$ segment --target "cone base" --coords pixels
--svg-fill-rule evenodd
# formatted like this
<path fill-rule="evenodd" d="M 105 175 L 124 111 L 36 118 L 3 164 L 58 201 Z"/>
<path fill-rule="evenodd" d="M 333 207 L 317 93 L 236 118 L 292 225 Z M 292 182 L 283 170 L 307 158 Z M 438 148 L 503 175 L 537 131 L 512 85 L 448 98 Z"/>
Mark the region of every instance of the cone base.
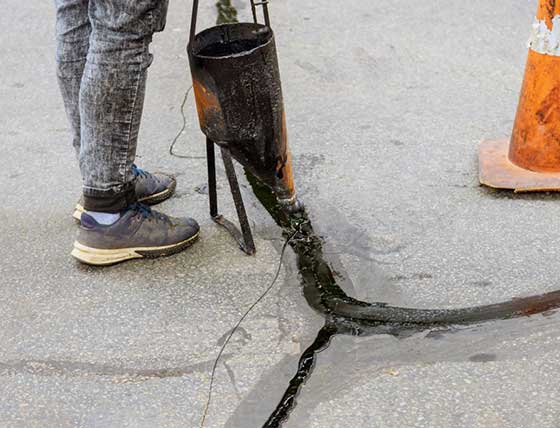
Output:
<path fill-rule="evenodd" d="M 512 163 L 509 159 L 509 149 L 510 141 L 505 140 L 486 140 L 481 143 L 479 147 L 479 177 L 480 183 L 491 188 L 502 189 L 513 189 L 516 193 L 527 192 L 552 191 L 560 191 L 560 173 L 555 173 L 535 172 L 520 167 Z"/>

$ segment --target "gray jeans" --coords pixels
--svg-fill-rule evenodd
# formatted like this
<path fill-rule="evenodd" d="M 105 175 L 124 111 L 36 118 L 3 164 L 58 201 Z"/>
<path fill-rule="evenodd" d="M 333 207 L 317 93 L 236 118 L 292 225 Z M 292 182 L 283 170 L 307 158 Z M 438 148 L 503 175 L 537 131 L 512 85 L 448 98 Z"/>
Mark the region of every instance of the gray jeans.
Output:
<path fill-rule="evenodd" d="M 132 166 L 135 157 L 138 133 L 143 108 L 147 70 L 153 60 L 148 48 L 154 32 L 162 31 L 165 25 L 168 0 L 55 0 L 56 11 L 57 75 L 73 137 L 73 145 L 78 155 L 83 184 L 85 209 L 93 211 L 117 212 L 122 210 L 135 200 Z"/>

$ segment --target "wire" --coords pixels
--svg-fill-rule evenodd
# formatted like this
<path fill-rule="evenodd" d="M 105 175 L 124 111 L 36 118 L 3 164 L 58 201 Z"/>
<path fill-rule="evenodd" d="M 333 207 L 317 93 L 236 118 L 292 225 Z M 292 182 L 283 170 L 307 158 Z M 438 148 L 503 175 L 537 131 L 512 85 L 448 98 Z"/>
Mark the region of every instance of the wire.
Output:
<path fill-rule="evenodd" d="M 188 97 L 190 93 L 193 88 L 192 84 L 185 93 L 183 100 L 181 104 L 180 111 L 182 118 L 182 124 L 181 128 L 175 136 L 170 145 L 169 150 L 169 154 L 172 156 L 183 159 L 207 159 L 203 156 L 190 156 L 173 153 L 175 152 L 173 150 L 175 145 L 186 128 L 187 121 L 186 116 L 184 110 Z"/>
<path fill-rule="evenodd" d="M 232 330 L 223 344 L 213 365 L 207 399 L 204 410 L 203 415 L 201 419 L 200 428 L 203 428 L 209 409 L 211 402 L 216 371 L 220 360 L 228 344 L 243 322 L 254 308 L 265 298 L 275 285 L 279 277 L 283 263 L 285 252 L 289 243 L 297 233 L 293 233 L 285 242 L 281 251 L 278 267 L 275 275 L 271 283 L 263 293 L 249 308 L 240 319 Z"/>

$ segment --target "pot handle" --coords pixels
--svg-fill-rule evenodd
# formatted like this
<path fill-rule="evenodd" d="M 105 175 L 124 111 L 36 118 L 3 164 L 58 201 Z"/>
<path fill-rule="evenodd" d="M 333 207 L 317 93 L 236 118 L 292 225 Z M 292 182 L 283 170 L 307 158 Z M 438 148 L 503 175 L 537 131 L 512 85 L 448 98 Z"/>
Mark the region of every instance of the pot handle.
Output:
<path fill-rule="evenodd" d="M 270 28 L 270 18 L 268 9 L 268 5 L 270 0 L 250 0 L 253 19 L 254 23 L 258 23 L 257 13 L 256 6 L 262 6 L 265 25 Z M 199 0 L 193 0 L 193 7 L 191 19 L 190 36 L 189 41 L 189 45 L 193 41 L 196 34 L 197 19 L 198 15 L 198 10 Z"/>

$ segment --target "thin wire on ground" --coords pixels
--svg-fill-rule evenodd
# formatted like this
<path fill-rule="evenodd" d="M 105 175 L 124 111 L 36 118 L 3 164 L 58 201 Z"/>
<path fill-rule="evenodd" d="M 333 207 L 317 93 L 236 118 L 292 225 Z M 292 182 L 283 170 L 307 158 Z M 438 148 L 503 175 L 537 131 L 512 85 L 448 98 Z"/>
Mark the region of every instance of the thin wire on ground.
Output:
<path fill-rule="evenodd" d="M 224 342 L 214 362 L 211 374 L 210 383 L 208 391 L 208 395 L 200 425 L 200 428 L 203 428 L 206 420 L 211 402 L 216 371 L 220 360 L 228 344 L 243 322 L 254 308 L 266 297 L 273 288 L 279 278 L 286 250 L 288 245 L 295 235 L 295 233 L 286 240 L 281 250 L 279 264 L 273 279 L 271 283 L 265 291 L 261 295 L 248 309 L 233 328 L 227 338 Z"/>
<path fill-rule="evenodd" d="M 185 93 L 180 107 L 180 111 L 182 118 L 182 125 L 180 129 L 173 139 L 170 145 L 169 150 L 169 154 L 172 156 L 183 159 L 205 159 L 205 156 L 195 156 L 185 155 L 174 153 L 174 148 L 176 144 L 186 128 L 187 121 L 184 109 L 190 93 L 193 88 L 192 84 Z"/>

